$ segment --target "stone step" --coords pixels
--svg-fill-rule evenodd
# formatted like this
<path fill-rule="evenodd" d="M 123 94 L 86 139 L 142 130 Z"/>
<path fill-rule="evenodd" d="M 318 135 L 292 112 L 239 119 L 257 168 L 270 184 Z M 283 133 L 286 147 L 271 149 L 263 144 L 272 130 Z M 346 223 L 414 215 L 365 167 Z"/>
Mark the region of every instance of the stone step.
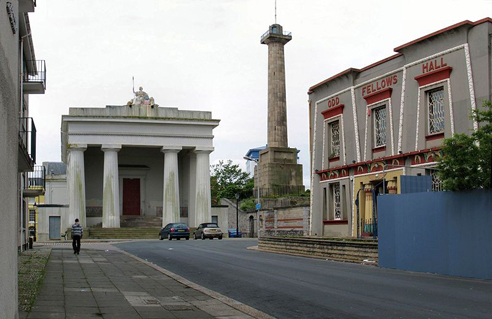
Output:
<path fill-rule="evenodd" d="M 161 228 L 153 227 L 151 228 L 148 227 L 144 228 L 93 228 L 89 229 L 89 234 L 88 238 L 101 239 L 153 239 L 158 238 L 158 235 Z"/>
<path fill-rule="evenodd" d="M 377 241 L 369 240 L 345 239 L 346 240 L 337 239 L 305 237 L 295 237 L 291 238 L 281 237 L 260 237 L 257 249 L 261 250 L 279 253 L 283 253 L 301 256 L 320 258 L 324 258 L 332 260 L 377 265 L 378 261 L 378 246 Z"/>

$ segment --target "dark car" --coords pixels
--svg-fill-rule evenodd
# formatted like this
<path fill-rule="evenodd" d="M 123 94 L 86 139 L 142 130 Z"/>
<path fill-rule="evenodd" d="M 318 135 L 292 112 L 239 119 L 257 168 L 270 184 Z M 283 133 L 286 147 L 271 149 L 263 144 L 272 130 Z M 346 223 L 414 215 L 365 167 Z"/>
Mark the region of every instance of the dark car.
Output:
<path fill-rule="evenodd" d="M 188 226 L 184 223 L 170 223 L 160 230 L 159 236 L 160 240 L 164 240 L 162 239 L 167 238 L 170 240 L 174 239 L 172 238 L 177 238 L 179 241 L 182 237 L 189 241 L 190 231 L 189 233 L 190 230 Z"/>
<path fill-rule="evenodd" d="M 211 239 L 215 238 L 222 239 L 223 234 L 222 233 L 222 232 L 216 223 L 203 223 L 198 226 L 198 227 L 194 233 L 194 238 L 195 240 L 199 238 L 203 239 L 207 238 Z"/>

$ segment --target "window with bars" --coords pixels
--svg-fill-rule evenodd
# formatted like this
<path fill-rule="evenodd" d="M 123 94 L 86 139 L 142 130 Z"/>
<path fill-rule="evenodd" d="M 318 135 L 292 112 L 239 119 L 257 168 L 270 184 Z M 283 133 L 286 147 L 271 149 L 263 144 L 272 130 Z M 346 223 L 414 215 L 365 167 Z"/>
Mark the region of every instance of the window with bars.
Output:
<path fill-rule="evenodd" d="M 374 118 L 374 141 L 375 147 L 380 147 L 386 145 L 386 106 L 382 106 L 373 110 Z"/>
<path fill-rule="evenodd" d="M 340 187 L 340 183 L 337 183 L 333 184 L 333 193 L 334 213 L 334 220 L 341 220 L 342 218 L 341 202 Z"/>
<path fill-rule="evenodd" d="M 428 120 L 429 134 L 433 134 L 440 133 L 444 132 L 444 90 L 442 87 L 431 91 L 427 92 L 428 114 Z"/>
<path fill-rule="evenodd" d="M 29 222 L 35 222 L 35 210 L 29 210 Z"/>
<path fill-rule="evenodd" d="M 432 186 L 432 190 L 435 191 L 443 191 L 443 183 L 441 179 L 439 178 L 438 173 L 436 170 L 432 170 L 430 174 L 431 176 Z"/>
<path fill-rule="evenodd" d="M 331 143 L 330 152 L 330 158 L 339 157 L 340 155 L 340 125 L 339 121 L 336 121 L 330 124 L 330 139 Z"/>

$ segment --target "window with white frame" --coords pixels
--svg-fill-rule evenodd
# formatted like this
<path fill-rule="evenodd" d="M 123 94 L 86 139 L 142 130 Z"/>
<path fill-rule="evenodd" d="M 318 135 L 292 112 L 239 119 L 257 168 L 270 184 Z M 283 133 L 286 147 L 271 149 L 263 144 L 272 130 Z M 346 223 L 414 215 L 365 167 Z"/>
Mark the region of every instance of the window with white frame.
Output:
<path fill-rule="evenodd" d="M 374 146 L 377 147 L 385 146 L 386 144 L 386 106 L 384 105 L 379 107 L 378 107 L 373 110 L 374 117 Z"/>
<path fill-rule="evenodd" d="M 330 123 L 330 140 L 331 144 L 330 147 L 330 154 L 329 158 L 339 157 L 340 155 L 340 125 L 339 121 L 335 121 L 335 122 Z"/>
<path fill-rule="evenodd" d="M 428 117 L 428 133 L 431 134 L 441 133 L 444 132 L 444 89 L 441 87 L 427 92 Z"/>
<path fill-rule="evenodd" d="M 341 202 L 340 187 L 340 183 L 334 183 L 332 189 L 333 189 L 333 193 L 334 213 L 334 220 L 341 220 L 342 218 Z"/>

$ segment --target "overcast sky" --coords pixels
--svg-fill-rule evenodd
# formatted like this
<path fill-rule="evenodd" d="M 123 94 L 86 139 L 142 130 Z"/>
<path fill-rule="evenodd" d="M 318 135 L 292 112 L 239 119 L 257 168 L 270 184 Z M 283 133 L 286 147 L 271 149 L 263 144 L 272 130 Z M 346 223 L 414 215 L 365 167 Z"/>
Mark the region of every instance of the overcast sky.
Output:
<path fill-rule="evenodd" d="M 107 105 L 125 105 L 132 97 L 132 75 L 136 86 L 141 86 L 161 107 L 173 106 L 183 110 L 211 111 L 213 118 L 222 120 L 214 132 L 215 151 L 211 154 L 211 163 L 231 159 L 245 168 L 243 157 L 249 149 L 267 144 L 267 45 L 260 45 L 260 37 L 275 21 L 273 0 L 49 0 L 37 0 L 37 10 L 29 15 L 37 60 L 47 60 L 47 89 L 45 95 L 32 95 L 30 109 L 38 131 L 38 163 L 46 161 L 60 161 L 60 126 L 62 114 L 68 114 L 69 107 L 103 107 Z M 292 41 L 285 46 L 289 146 L 300 149 L 300 161 L 303 165 L 305 186 L 309 188 L 309 165 L 307 92 L 309 87 L 350 67 L 360 68 L 394 54 L 393 48 L 440 29 L 465 20 L 475 21 L 491 15 L 492 1 L 482 0 L 455 1 L 451 0 L 377 1 L 277 0 L 277 22 L 292 33 Z"/>

